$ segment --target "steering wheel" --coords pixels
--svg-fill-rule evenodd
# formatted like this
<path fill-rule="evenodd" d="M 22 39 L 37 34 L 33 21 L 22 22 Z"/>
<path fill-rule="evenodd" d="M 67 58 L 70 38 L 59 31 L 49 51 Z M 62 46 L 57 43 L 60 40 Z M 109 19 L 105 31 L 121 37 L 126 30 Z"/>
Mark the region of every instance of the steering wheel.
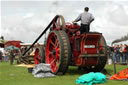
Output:
<path fill-rule="evenodd" d="M 76 22 L 74 22 L 73 25 L 78 25 L 78 23 Z"/>

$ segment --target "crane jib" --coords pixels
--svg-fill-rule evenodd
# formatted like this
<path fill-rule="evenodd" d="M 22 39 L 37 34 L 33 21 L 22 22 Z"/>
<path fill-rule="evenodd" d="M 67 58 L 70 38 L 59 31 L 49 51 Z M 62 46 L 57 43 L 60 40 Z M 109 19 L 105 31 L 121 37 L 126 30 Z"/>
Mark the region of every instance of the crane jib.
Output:
<path fill-rule="evenodd" d="M 39 36 L 33 43 L 23 54 L 23 56 L 36 44 L 34 43 L 38 43 L 37 42 L 46 32 L 50 27 L 55 19 L 59 17 L 59 15 L 56 15 L 50 23 L 45 29 Z"/>

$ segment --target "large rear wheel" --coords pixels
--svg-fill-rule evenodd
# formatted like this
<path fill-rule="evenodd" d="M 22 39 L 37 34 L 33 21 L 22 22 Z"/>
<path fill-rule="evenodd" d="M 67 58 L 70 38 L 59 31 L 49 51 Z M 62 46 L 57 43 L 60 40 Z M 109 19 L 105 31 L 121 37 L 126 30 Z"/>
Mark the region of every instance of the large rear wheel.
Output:
<path fill-rule="evenodd" d="M 85 69 L 87 72 L 99 72 L 103 70 L 106 64 L 107 60 L 107 45 L 105 40 L 103 36 L 102 36 L 100 40 L 99 45 L 101 47 L 98 47 L 102 49 L 102 52 L 99 53 L 99 56 L 97 60 L 98 62 L 98 64 L 94 66 L 86 66 Z M 100 54 L 104 54 L 104 56 L 100 57 Z"/>
<path fill-rule="evenodd" d="M 49 35 L 47 41 L 45 53 L 46 55 L 46 62 L 48 65 L 49 63 L 53 73 L 56 74 L 64 74 L 66 71 L 68 67 L 70 59 L 71 53 L 71 51 L 69 39 L 67 35 L 64 31 L 52 31 Z"/>

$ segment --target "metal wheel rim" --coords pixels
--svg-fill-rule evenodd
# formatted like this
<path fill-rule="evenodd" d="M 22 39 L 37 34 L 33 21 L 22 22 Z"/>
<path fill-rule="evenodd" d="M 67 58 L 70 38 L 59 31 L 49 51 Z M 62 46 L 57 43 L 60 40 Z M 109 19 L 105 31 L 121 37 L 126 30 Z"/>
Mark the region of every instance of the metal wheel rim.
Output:
<path fill-rule="evenodd" d="M 35 64 L 39 64 L 41 60 L 41 56 L 39 48 L 36 48 L 35 55 L 36 58 L 34 58 Z"/>
<path fill-rule="evenodd" d="M 58 70 L 59 65 L 60 61 L 60 56 L 59 58 L 60 54 L 60 49 L 58 40 L 56 35 L 54 34 L 56 33 L 51 33 L 48 39 L 46 51 L 46 61 L 49 65 L 50 64 L 52 71 L 55 72 Z M 55 53 L 57 54 L 54 54 Z M 48 56 L 50 57 L 47 57 Z"/>

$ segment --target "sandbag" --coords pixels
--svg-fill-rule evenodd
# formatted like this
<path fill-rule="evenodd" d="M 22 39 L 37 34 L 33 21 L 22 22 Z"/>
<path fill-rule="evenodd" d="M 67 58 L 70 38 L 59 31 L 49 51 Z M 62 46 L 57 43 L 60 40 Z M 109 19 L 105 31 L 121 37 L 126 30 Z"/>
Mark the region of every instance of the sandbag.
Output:
<path fill-rule="evenodd" d="M 33 69 L 32 73 L 34 76 L 35 77 L 42 78 L 51 77 L 55 77 L 55 75 L 53 74 L 49 64 L 39 63 L 41 64 L 36 65 Z"/>

